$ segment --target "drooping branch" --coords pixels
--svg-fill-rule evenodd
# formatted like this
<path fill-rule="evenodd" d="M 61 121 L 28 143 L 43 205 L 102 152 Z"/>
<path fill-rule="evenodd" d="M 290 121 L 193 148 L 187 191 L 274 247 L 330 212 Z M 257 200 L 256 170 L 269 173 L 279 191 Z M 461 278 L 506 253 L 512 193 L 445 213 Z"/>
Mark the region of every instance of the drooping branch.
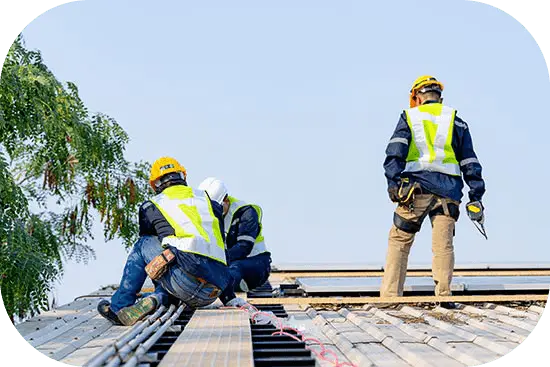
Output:
<path fill-rule="evenodd" d="M 22 39 L 18 37 L 10 49 L 3 66 L 0 82 L 0 244 L 0 284 L 4 301 L 11 315 L 23 316 L 47 307 L 45 300 L 53 282 L 63 273 L 63 259 L 88 260 L 94 258 L 94 251 L 86 242 L 93 238 L 92 229 L 94 216 L 99 214 L 106 240 L 118 238 L 128 247 L 137 237 L 136 209 L 148 193 L 147 177 L 148 163 L 133 164 L 125 159 L 124 150 L 130 138 L 114 119 L 101 113 L 90 114 L 80 98 L 76 84 L 60 82 L 43 62 L 40 52 L 26 49 Z M 42 212 L 31 213 L 29 206 L 31 202 L 38 203 Z M 48 208 L 49 199 L 55 199 L 57 208 Z"/>

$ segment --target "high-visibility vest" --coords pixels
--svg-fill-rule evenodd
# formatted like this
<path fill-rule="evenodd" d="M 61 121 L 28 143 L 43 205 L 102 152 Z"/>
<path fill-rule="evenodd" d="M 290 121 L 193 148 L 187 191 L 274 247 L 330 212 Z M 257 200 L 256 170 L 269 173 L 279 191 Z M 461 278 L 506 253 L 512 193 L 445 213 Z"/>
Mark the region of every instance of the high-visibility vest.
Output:
<path fill-rule="evenodd" d="M 224 219 L 224 226 L 226 233 L 226 238 L 232 225 L 238 224 L 233 219 L 235 213 L 241 208 L 245 206 L 250 206 L 255 209 L 258 215 L 258 219 L 260 227 L 260 232 L 256 238 L 246 235 L 237 235 L 237 241 L 244 240 L 250 241 L 254 243 L 252 250 L 248 257 L 256 256 L 257 255 L 268 251 L 262 231 L 262 227 L 261 223 L 262 217 L 262 209 L 258 205 L 246 203 L 235 198 L 230 196 L 228 196 L 230 203 L 229 209 Z"/>
<path fill-rule="evenodd" d="M 174 235 L 165 237 L 162 241 L 162 245 L 170 245 L 181 251 L 193 253 L 205 256 L 227 265 L 224 243 L 218 220 L 214 214 L 210 200 L 203 191 L 195 190 L 183 185 L 175 185 L 163 190 L 161 194 L 155 196 L 151 201 L 160 211 L 175 231 Z"/>
<path fill-rule="evenodd" d="M 452 146 L 455 116 L 456 110 L 438 103 L 432 103 L 419 106 L 405 111 L 407 116 L 407 122 L 412 133 L 412 137 L 406 162 L 405 172 L 433 171 L 455 176 L 461 176 L 459 164 Z"/>

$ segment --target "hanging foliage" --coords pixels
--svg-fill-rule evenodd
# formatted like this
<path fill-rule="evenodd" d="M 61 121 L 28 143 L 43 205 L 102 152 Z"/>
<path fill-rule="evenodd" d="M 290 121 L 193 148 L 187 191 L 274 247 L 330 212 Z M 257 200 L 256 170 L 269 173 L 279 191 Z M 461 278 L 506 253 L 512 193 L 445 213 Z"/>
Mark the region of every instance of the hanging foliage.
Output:
<path fill-rule="evenodd" d="M 75 83 L 61 83 L 44 63 L 40 52 L 27 49 L 21 36 L 15 40 L 4 62 L 0 82 L 0 286 L 4 303 L 10 315 L 22 317 L 47 307 L 47 297 L 53 282 L 61 277 L 63 260 L 87 261 L 94 258 L 94 250 L 85 243 L 91 239 L 94 214 L 99 213 L 106 240 L 118 238 L 129 248 L 138 235 L 137 208 L 148 194 L 147 173 L 150 166 L 146 163 L 129 163 L 123 155 L 129 139 L 125 132 L 115 120 L 101 113 L 91 114 L 80 98 Z"/>

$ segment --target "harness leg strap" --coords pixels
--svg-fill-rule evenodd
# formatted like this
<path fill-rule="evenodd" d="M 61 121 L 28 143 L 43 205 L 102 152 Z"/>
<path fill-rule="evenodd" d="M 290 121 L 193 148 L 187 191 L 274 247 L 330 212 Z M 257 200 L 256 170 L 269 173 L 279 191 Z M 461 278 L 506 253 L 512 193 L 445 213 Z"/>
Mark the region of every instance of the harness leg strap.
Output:
<path fill-rule="evenodd" d="M 394 212 L 394 225 L 399 229 L 404 231 L 405 232 L 413 234 L 419 232 L 421 228 L 420 224 L 416 222 L 407 220 L 402 217 L 398 214 Z"/>
<path fill-rule="evenodd" d="M 399 229 L 404 231 L 408 233 L 414 234 L 420 231 L 422 222 L 423 222 L 427 215 L 431 212 L 432 208 L 437 204 L 437 200 L 434 196 L 429 204 L 422 213 L 416 220 L 410 220 L 406 219 L 401 216 L 396 212 L 394 212 L 394 225 Z"/>

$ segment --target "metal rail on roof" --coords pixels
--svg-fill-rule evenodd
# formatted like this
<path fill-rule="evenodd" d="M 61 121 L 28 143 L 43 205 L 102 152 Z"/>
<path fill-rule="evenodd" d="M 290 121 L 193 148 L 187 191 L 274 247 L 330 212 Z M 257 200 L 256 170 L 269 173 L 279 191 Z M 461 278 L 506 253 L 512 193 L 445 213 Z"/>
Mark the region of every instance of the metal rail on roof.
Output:
<path fill-rule="evenodd" d="M 332 271 L 330 272 L 340 271 L 344 272 L 349 271 L 384 271 L 384 265 L 360 264 L 312 264 L 302 263 L 300 264 L 276 264 L 272 266 L 272 273 L 287 272 L 323 272 Z M 501 270 L 507 271 L 516 270 L 550 270 L 550 263 L 543 264 L 539 263 L 473 263 L 469 264 L 455 264 L 454 271 L 494 270 L 492 271 Z M 412 264 L 408 266 L 408 271 L 431 271 L 431 264 Z"/>
<path fill-rule="evenodd" d="M 175 305 L 171 305 L 166 313 L 165 313 L 159 318 L 158 318 L 151 324 L 147 327 L 133 339 L 119 349 L 116 355 L 111 360 L 107 365 L 107 367 L 116 367 L 125 362 L 129 354 L 133 351 L 145 340 L 159 328 L 161 324 L 165 323 L 175 311 Z"/>
<path fill-rule="evenodd" d="M 124 346 L 138 335 L 150 325 L 155 322 L 165 310 L 165 306 L 161 306 L 156 312 L 145 319 L 137 323 L 113 343 L 107 346 L 88 362 L 83 367 L 98 367 L 102 366 Z"/>
<path fill-rule="evenodd" d="M 380 265 L 356 264 L 283 264 L 281 265 L 273 265 L 271 273 L 271 279 L 306 277 L 321 277 L 325 278 L 334 277 L 381 277 L 384 273 L 384 267 Z M 515 264 L 491 264 L 482 263 L 478 264 L 460 264 L 455 266 L 454 271 L 454 276 L 550 276 L 550 264 L 521 263 Z M 431 265 L 409 265 L 407 273 L 407 277 L 423 277 L 432 275 Z"/>
<path fill-rule="evenodd" d="M 539 294 L 543 293 L 547 294 L 550 289 L 550 277 L 464 277 L 456 276 L 450 286 L 453 295 L 471 295 L 492 293 L 493 294 Z M 295 279 L 295 284 L 306 293 L 311 296 L 315 294 L 319 296 L 326 295 L 334 296 L 341 295 L 356 295 L 363 296 L 379 294 L 382 281 L 382 277 L 353 277 L 334 278 L 300 277 Z M 408 295 L 421 295 L 427 292 L 433 294 L 435 285 L 432 277 L 416 277 L 407 279 L 402 290 Z"/>
<path fill-rule="evenodd" d="M 161 337 L 168 329 L 178 318 L 183 311 L 185 307 L 184 305 L 180 305 L 176 311 L 172 315 L 151 337 L 137 348 L 134 355 L 123 365 L 127 367 L 132 367 L 136 366 L 140 363 L 141 359 L 149 350 Z M 167 313 L 165 316 L 169 314 Z"/>
<path fill-rule="evenodd" d="M 377 270 L 373 271 L 367 270 L 341 270 L 337 271 L 327 270 L 323 271 L 315 270 L 301 270 L 299 271 L 273 271 L 271 278 L 274 280 L 284 278 L 311 277 L 320 277 L 324 278 L 335 277 L 380 277 L 384 275 L 383 270 Z M 518 270 L 520 269 L 498 270 L 487 269 L 485 270 L 454 270 L 454 276 L 486 277 L 497 276 L 513 276 L 517 277 L 532 276 L 550 276 L 550 269 L 528 269 Z M 415 270 L 409 269 L 407 273 L 407 277 L 427 277 L 432 276 L 432 272 L 428 270 Z"/>

